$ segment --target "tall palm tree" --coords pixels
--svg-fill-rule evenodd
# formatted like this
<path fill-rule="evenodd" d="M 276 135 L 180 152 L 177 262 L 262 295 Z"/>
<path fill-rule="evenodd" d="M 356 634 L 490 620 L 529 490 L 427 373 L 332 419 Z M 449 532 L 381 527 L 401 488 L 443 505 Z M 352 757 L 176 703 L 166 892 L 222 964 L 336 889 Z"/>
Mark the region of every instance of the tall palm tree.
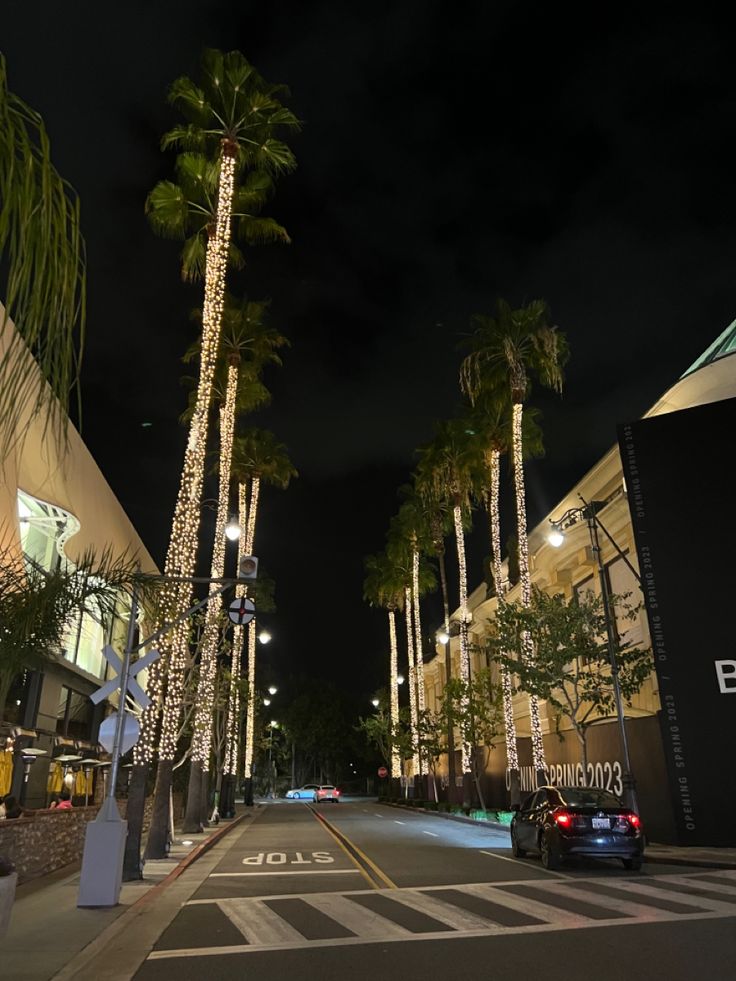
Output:
<path fill-rule="evenodd" d="M 506 301 L 498 300 L 496 317 L 478 315 L 473 318 L 475 329 L 469 340 L 470 352 L 463 361 L 460 376 L 461 386 L 472 402 L 485 389 L 497 387 L 503 379 L 512 405 L 511 441 L 516 507 L 518 549 L 522 604 L 528 608 L 531 603 L 531 580 L 528 557 L 528 538 L 524 473 L 523 434 L 524 405 L 529 395 L 533 377 L 545 386 L 561 393 L 564 379 L 563 368 L 570 354 L 565 335 L 551 325 L 547 305 L 542 301 L 533 301 L 515 310 Z M 530 715 L 533 763 L 539 785 L 546 780 L 546 764 L 538 702 L 535 696 L 530 696 Z M 533 659 L 534 654 L 531 639 L 527 636 L 525 644 L 526 658 Z"/>
<path fill-rule="evenodd" d="M 236 413 L 242 414 L 263 404 L 269 395 L 258 377 L 266 362 L 281 364 L 278 350 L 288 342 L 279 332 L 265 323 L 265 314 L 269 303 L 244 300 L 237 303 L 230 297 L 223 315 L 223 334 L 214 386 L 215 393 L 225 391 L 220 407 L 219 490 L 210 576 L 217 580 L 225 574 L 225 528 L 229 513 L 230 474 Z M 220 631 L 219 627 L 221 602 L 212 600 L 206 609 L 192 742 L 190 774 L 184 829 L 187 833 L 197 832 L 201 826 L 209 776 L 212 739 L 212 724 Z M 239 688 L 232 697 L 239 698 Z"/>
<path fill-rule="evenodd" d="M 397 737 L 399 726 L 398 665 L 398 650 L 396 626 L 396 612 L 401 607 L 405 593 L 405 584 L 403 574 L 387 551 L 380 554 L 367 557 L 365 561 L 364 599 L 371 605 L 386 609 L 388 616 L 389 640 L 389 677 L 391 744 L 391 780 L 398 780 L 401 776 L 401 759 Z"/>
<path fill-rule="evenodd" d="M 420 458 L 416 473 L 416 485 L 420 494 L 430 502 L 446 499 L 451 503 L 458 558 L 460 622 L 460 679 L 467 685 L 470 679 L 470 661 L 468 627 L 471 617 L 467 604 L 467 575 L 464 530 L 464 522 L 469 517 L 482 466 L 482 456 L 477 442 L 470 438 L 463 419 L 454 419 L 438 425 L 435 440 L 419 450 Z M 464 742 L 462 748 L 462 764 L 465 793 L 469 791 L 472 768 L 471 762 L 472 746 Z"/>
<path fill-rule="evenodd" d="M 215 221 L 206 227 L 203 319 L 199 380 L 165 567 L 169 579 L 168 613 L 171 620 L 182 615 L 191 603 L 191 577 L 195 568 L 211 394 L 224 305 L 225 277 L 231 246 L 231 226 L 236 177 L 250 171 L 274 174 L 293 169 L 295 162 L 292 152 L 275 134 L 299 126 L 295 116 L 278 101 L 283 89 L 266 83 L 241 53 L 205 50 L 200 87 L 184 76 L 173 83 L 168 99 L 183 112 L 187 122 L 166 133 L 161 145 L 204 154 L 218 163 Z M 144 770 L 154 751 L 158 707 L 162 707 L 156 794 L 146 856 L 159 859 L 166 854 L 166 836 L 171 778 L 182 698 L 188 638 L 186 624 L 173 628 L 162 647 L 163 663 L 151 673 L 152 707 L 143 717 L 136 761 L 139 765 L 133 802 L 142 814 Z"/>
<path fill-rule="evenodd" d="M 0 293 L 5 304 L 0 313 L 0 434 L 14 434 L 18 408 L 32 406 L 36 412 L 46 409 L 56 443 L 63 446 L 66 436 L 66 414 L 73 391 L 78 385 L 85 320 L 85 250 L 80 228 L 80 204 L 75 192 L 56 170 L 51 161 L 49 138 L 40 115 L 8 89 L 5 57 L 0 52 Z M 21 345 L 5 342 L 14 336 L 6 331 L 8 317 L 12 318 L 17 330 L 39 367 L 50 388 L 32 383 Z"/>
<path fill-rule="evenodd" d="M 268 431 L 252 428 L 235 438 L 232 461 L 232 479 L 242 488 L 239 493 L 241 521 L 247 511 L 244 541 L 244 555 L 253 554 L 261 482 L 284 489 L 288 487 L 290 480 L 299 475 L 290 460 L 285 446 L 277 441 L 274 435 Z M 252 775 L 254 739 L 256 648 L 255 620 L 250 622 L 248 636 L 248 700 L 246 725 L 245 766 L 245 777 L 248 781 Z M 234 629 L 233 648 L 233 663 L 241 657 L 242 643 L 242 627 L 238 625 Z M 237 759 L 237 732 L 231 730 L 230 760 Z M 231 703 L 231 718 L 235 718 L 238 707 Z M 238 586 L 238 595 L 245 595 L 245 587 Z M 250 488 L 249 500 L 246 497 L 246 487 Z"/>

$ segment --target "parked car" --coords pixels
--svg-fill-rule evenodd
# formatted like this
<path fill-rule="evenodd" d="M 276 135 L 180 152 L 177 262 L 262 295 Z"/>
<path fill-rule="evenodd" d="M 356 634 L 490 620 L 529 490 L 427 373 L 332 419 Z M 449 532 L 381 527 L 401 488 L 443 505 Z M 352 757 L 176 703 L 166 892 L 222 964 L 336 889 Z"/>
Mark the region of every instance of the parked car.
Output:
<path fill-rule="evenodd" d="M 315 800 L 315 793 L 318 789 L 319 785 L 310 783 L 302 786 L 301 787 L 288 790 L 286 794 L 286 798 L 291 799 Z"/>
<path fill-rule="evenodd" d="M 597 787 L 581 788 L 544 786 L 528 797 L 514 815 L 510 827 L 512 852 L 515 857 L 524 857 L 528 852 L 539 853 L 544 867 L 550 869 L 557 868 L 565 858 L 575 856 L 620 859 L 626 869 L 639 870 L 643 862 L 644 836 L 640 818 L 609 791 Z"/>
<path fill-rule="evenodd" d="M 317 787 L 314 797 L 314 802 L 331 801 L 337 803 L 339 802 L 340 790 L 333 785 L 329 784 L 324 784 Z"/>

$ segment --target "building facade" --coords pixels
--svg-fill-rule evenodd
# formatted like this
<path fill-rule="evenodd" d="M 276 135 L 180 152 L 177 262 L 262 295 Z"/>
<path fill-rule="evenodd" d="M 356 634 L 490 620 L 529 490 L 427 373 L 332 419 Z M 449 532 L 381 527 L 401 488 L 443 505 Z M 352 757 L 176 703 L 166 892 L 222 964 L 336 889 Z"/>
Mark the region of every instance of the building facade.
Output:
<path fill-rule="evenodd" d="M 614 594 L 632 594 L 632 599 L 643 598 L 640 583 L 625 559 L 638 571 L 637 552 L 629 500 L 618 444 L 610 449 L 529 534 L 530 567 L 533 584 L 551 594 L 560 592 L 567 598 L 588 589 L 600 594 L 598 568 L 585 518 L 574 512 L 581 507 L 581 499 L 596 503 L 596 514 L 616 545 L 604 535 L 599 536 L 609 589 Z M 640 808 L 651 838 L 661 841 L 677 840 L 662 735 L 662 706 L 657 675 L 654 670 L 625 709 L 625 722 Z M 622 794 L 625 768 L 618 719 L 597 719 L 588 734 L 588 772 L 583 774 L 579 745 L 573 729 L 557 718 L 550 703 L 540 702 L 540 709 L 549 781 L 560 785 L 596 784 Z M 646 418 L 736 398 L 736 322 L 732 323 L 646 414 Z M 487 666 L 482 648 L 499 601 L 482 584 L 471 593 L 468 603 L 470 612 L 471 672 Z M 532 792 L 536 784 L 532 763 L 528 696 L 518 692 L 513 699 L 520 759 L 522 791 Z M 506 764 L 506 748 L 502 739 L 491 752 L 485 775 L 487 799 L 499 807 L 508 803 L 508 774 Z M 425 663 L 425 685 L 429 709 L 438 706 L 446 680 L 444 648 L 438 643 L 434 656 Z M 653 646 L 644 606 L 635 623 L 616 624 L 634 645 Z M 551 522 L 569 514 L 563 546 L 555 548 L 548 540 Z M 459 636 L 449 638 L 453 676 L 459 676 Z M 506 595 L 510 602 L 520 601 L 520 587 L 517 583 Z M 440 761 L 441 779 L 447 780 L 447 759 Z M 684 554 L 682 575 L 691 575 Z M 458 752 L 455 772 L 461 773 Z M 452 617 L 459 624 L 459 608 Z"/>
<path fill-rule="evenodd" d="M 63 565 L 70 568 L 90 548 L 99 556 L 107 547 L 114 556 L 125 556 L 140 563 L 141 572 L 157 573 L 156 566 L 76 429 L 64 416 L 62 441 L 53 424 L 50 394 L 42 411 L 35 411 L 36 395 L 45 382 L 9 319 L 0 332 L 0 367 L 8 364 L 8 358 L 21 358 L 26 369 L 26 382 L 14 412 L 0 422 L 0 555 L 4 563 L 20 560 L 49 571 Z M 25 671 L 13 678 L 0 722 L 0 793 L 14 792 L 30 808 L 46 806 L 50 790 L 58 790 L 64 780 L 81 799 L 93 791 L 92 773 L 105 771 L 91 762 L 100 757 L 96 732 L 110 705 L 93 706 L 89 696 L 108 678 L 109 668 L 101 652 L 106 643 L 122 651 L 130 606 L 126 596 L 121 594 L 113 615 L 104 618 L 92 609 L 70 624 L 58 655 L 40 671 Z M 0 306 L 0 326 L 5 316 Z"/>

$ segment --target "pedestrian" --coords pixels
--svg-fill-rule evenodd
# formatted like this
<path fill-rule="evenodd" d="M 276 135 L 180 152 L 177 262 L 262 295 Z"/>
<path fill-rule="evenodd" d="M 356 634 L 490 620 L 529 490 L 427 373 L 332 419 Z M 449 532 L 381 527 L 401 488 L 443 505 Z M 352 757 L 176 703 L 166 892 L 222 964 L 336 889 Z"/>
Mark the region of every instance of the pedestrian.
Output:
<path fill-rule="evenodd" d="M 14 795 L 8 795 L 4 798 L 5 816 L 6 819 L 15 819 L 23 816 L 23 808 L 18 803 Z"/>
<path fill-rule="evenodd" d="M 59 794 L 59 801 L 55 808 L 59 810 L 69 810 L 73 807 L 69 791 L 65 786 Z"/>
<path fill-rule="evenodd" d="M 60 799 L 59 794 L 55 793 L 51 795 L 51 798 L 47 809 L 54 809 L 58 806 Z"/>

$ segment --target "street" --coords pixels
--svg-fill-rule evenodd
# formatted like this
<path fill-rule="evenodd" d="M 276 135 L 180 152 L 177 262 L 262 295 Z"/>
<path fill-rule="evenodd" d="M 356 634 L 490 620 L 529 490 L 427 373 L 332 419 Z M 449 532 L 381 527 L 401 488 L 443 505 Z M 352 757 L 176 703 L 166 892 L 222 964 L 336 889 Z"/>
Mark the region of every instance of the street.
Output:
<path fill-rule="evenodd" d="M 270 974 L 278 977 L 425 978 L 431 973 L 487 974 L 491 964 L 494 978 L 524 978 L 542 969 L 549 977 L 618 979 L 707 977 L 712 981 L 731 981 L 736 963 L 736 872 L 650 863 L 639 873 L 626 872 L 619 863 L 590 861 L 566 865 L 558 872 L 545 871 L 537 858 L 512 859 L 507 833 L 360 800 L 333 805 L 280 801 L 266 806 L 250 827 L 234 831 L 222 858 L 164 931 L 135 977 L 139 979 L 229 979 Z"/>

